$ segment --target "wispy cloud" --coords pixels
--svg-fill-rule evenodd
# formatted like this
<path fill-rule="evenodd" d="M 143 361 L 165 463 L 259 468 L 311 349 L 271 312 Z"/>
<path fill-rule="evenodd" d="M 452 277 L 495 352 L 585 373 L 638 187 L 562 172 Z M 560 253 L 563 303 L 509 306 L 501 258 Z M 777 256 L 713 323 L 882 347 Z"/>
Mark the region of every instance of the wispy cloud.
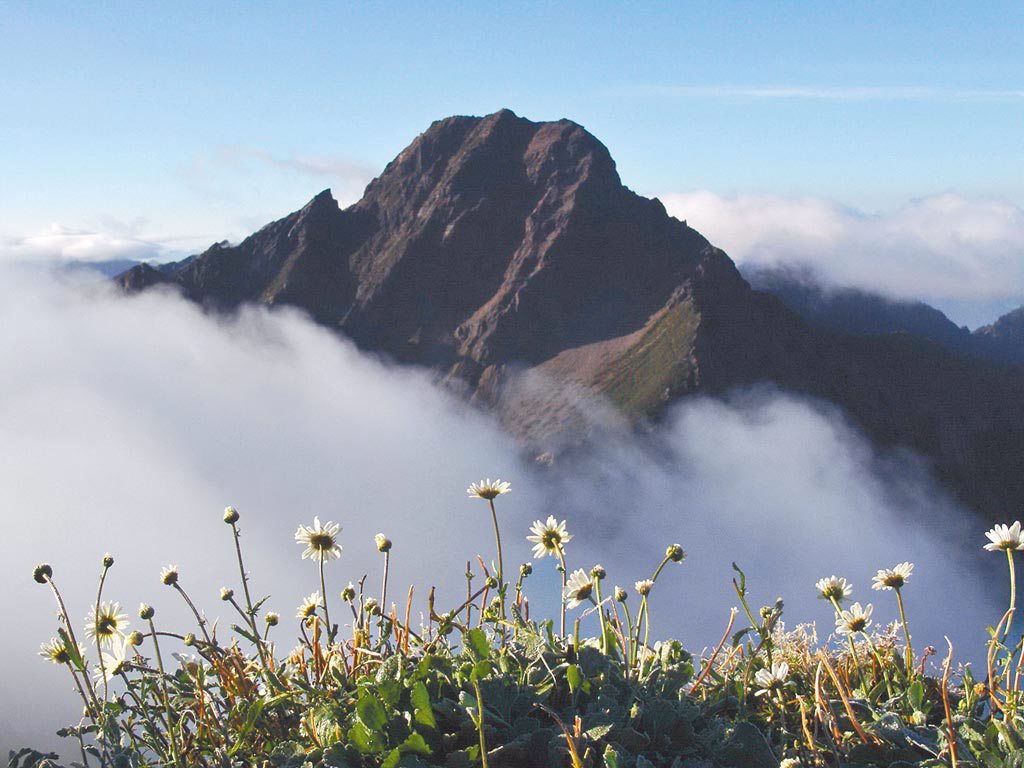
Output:
<path fill-rule="evenodd" d="M 333 181 L 344 187 L 360 188 L 376 175 L 376 171 L 369 166 L 338 155 L 297 153 L 277 154 L 261 148 L 238 146 L 220 146 L 213 151 L 196 156 L 187 172 L 188 178 L 194 183 L 203 183 L 215 180 L 227 171 L 238 173 L 252 173 L 262 169 Z"/>
<path fill-rule="evenodd" d="M 759 100 L 801 100 L 863 102 L 871 101 L 996 102 L 1024 102 L 1024 89 L 991 89 L 919 86 L 817 86 L 783 85 L 756 86 L 742 85 L 663 85 L 642 85 L 631 88 L 632 92 L 652 95 L 684 97 Z"/>
<path fill-rule="evenodd" d="M 291 154 L 284 156 L 275 155 L 264 150 L 248 148 L 242 148 L 234 150 L 225 150 L 234 153 L 237 158 L 249 158 L 276 168 L 287 170 L 314 177 L 324 177 L 352 183 L 364 184 L 375 175 L 375 170 L 368 166 L 336 155 L 321 155 Z"/>

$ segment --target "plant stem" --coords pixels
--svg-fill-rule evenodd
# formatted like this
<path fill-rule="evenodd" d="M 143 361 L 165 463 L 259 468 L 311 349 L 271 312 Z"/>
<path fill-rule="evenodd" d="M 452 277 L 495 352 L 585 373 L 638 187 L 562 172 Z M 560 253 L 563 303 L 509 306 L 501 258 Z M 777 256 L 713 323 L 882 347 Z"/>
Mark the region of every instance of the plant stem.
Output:
<path fill-rule="evenodd" d="M 333 640 L 334 634 L 332 625 L 329 617 L 327 593 L 325 586 L 324 565 L 325 561 L 322 557 L 319 561 L 319 571 L 325 621 L 327 625 L 327 639 L 329 645 Z"/>
<path fill-rule="evenodd" d="M 647 649 L 647 642 L 650 638 L 650 606 L 647 602 L 648 596 L 645 594 L 640 602 L 640 613 L 637 614 L 637 640 L 639 643 L 640 637 L 640 617 L 643 616 L 643 643 L 640 647 L 646 655 Z M 637 653 L 637 679 L 639 680 L 640 669 L 643 665 L 639 651 Z"/>
<path fill-rule="evenodd" d="M 478 732 L 481 763 L 483 768 L 488 768 L 487 755 L 487 750 L 484 733 L 484 704 L 478 680 L 473 676 L 472 681 L 476 698 L 477 710 L 477 714 L 476 723 Z"/>
<path fill-rule="evenodd" d="M 867 643 L 872 654 L 882 672 L 884 681 L 886 685 L 886 689 L 890 699 L 894 696 L 890 678 L 886 667 L 881 658 L 876 646 L 867 632 L 863 631 L 861 633 Z"/>
<path fill-rule="evenodd" d="M 606 638 L 605 617 L 601 599 L 601 591 L 600 589 L 601 583 L 600 579 L 595 578 L 596 605 L 598 610 L 601 635 L 601 651 L 606 656 L 608 652 Z"/>
<path fill-rule="evenodd" d="M 1011 593 L 1009 611 L 1010 609 L 1010 616 L 1007 622 L 1006 630 L 1004 638 L 1008 640 L 1010 635 L 1011 627 L 1015 611 L 1016 597 L 1015 568 L 1012 549 L 1006 549 L 1006 553 L 1008 561 L 1010 580 Z"/>
<path fill-rule="evenodd" d="M 96 599 L 94 613 L 94 632 L 96 632 L 97 644 L 97 650 L 102 679 L 104 688 L 103 692 L 104 710 L 108 698 L 109 688 L 102 651 L 99 645 L 99 621 L 101 598 L 106 576 L 109 568 L 104 564 L 99 582 Z M 102 715 L 105 717 L 105 710 Z"/>
<path fill-rule="evenodd" d="M 384 639 L 384 630 L 387 590 L 389 569 L 390 551 L 384 553 L 384 562 L 382 586 L 381 597 L 381 617 L 378 624 L 379 636 L 379 642 L 383 643 Z"/>
<path fill-rule="evenodd" d="M 57 602 L 67 630 L 68 636 L 76 651 L 81 654 L 81 647 L 78 642 L 75 635 L 72 623 L 61 595 L 56 585 L 51 578 L 47 578 L 47 583 L 50 587 L 54 595 Z M 95 707 L 99 710 L 98 700 L 86 668 L 82 675 L 87 689 Z"/>
<path fill-rule="evenodd" d="M 906 642 L 906 662 L 908 679 L 913 676 L 913 660 L 914 656 L 912 648 L 911 637 L 909 631 L 904 608 L 904 604 L 900 588 L 895 588 L 901 622 L 903 626 Z"/>
<path fill-rule="evenodd" d="M 159 671 L 161 676 L 161 684 L 165 708 L 167 715 L 168 739 L 171 749 L 175 765 L 180 765 L 181 762 L 174 736 L 173 717 L 173 711 L 170 704 L 166 681 L 166 673 L 163 664 L 154 623 L 151 618 L 148 621 L 152 638 Z"/>
<path fill-rule="evenodd" d="M 565 638 L 565 627 L 566 607 L 563 597 L 567 581 L 567 570 L 565 560 L 564 551 L 559 543 L 557 552 L 561 568 L 561 578 L 562 590 L 559 595 L 560 609 L 560 637 Z"/>
<path fill-rule="evenodd" d="M 864 671 L 861 667 L 852 634 L 847 635 L 849 645 L 856 669 L 857 669 L 863 686 L 867 692 L 869 689 Z M 842 610 L 837 601 L 834 597 L 829 599 L 832 602 L 838 618 L 842 618 Z"/>
<path fill-rule="evenodd" d="M 626 621 L 626 627 L 627 631 L 625 635 L 627 639 L 628 648 L 624 649 L 627 665 L 630 669 L 634 661 L 634 653 L 633 626 L 627 603 L 623 600 L 622 604 Z"/>
<path fill-rule="evenodd" d="M 256 626 L 255 615 L 248 584 L 248 577 L 244 567 L 243 558 L 240 543 L 240 533 L 235 523 L 231 523 L 236 553 L 246 604 L 246 611 L 248 615 L 249 624 L 254 636 L 258 639 L 261 636 Z M 257 647 L 262 665 L 266 671 L 268 667 L 263 643 L 258 641 Z"/>
<path fill-rule="evenodd" d="M 173 586 L 182 596 L 193 613 L 204 637 L 208 645 L 212 645 L 212 641 L 205 627 L 206 621 L 202 616 L 192 601 L 187 594 L 176 581 Z"/>
<path fill-rule="evenodd" d="M 472 589 L 471 584 L 473 576 L 471 562 L 467 560 L 466 568 L 467 596 L 467 600 L 465 604 L 466 612 L 466 617 L 465 622 L 467 626 L 471 625 L 472 598 Z"/>
<path fill-rule="evenodd" d="M 503 558 L 500 530 L 497 518 L 496 511 L 493 499 L 488 499 L 488 503 L 490 508 L 495 535 L 498 561 L 497 566 L 498 589 L 500 604 L 502 623 L 501 640 L 503 646 L 505 643 L 505 623 L 507 619 L 506 614 L 505 594 L 506 592 L 504 579 Z"/>

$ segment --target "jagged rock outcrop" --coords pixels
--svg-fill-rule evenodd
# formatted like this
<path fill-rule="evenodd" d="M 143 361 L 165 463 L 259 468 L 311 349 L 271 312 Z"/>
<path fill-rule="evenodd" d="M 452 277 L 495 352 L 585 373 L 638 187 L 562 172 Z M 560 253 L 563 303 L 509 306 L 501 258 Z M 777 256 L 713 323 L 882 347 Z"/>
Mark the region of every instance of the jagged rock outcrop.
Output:
<path fill-rule="evenodd" d="M 1017 368 L 969 360 L 929 341 L 910 336 L 855 337 L 810 325 L 773 296 L 752 289 L 725 254 L 684 223 L 668 215 L 659 200 L 640 197 L 622 184 L 607 148 L 580 126 L 568 120 L 536 124 L 505 110 L 483 118 L 455 117 L 436 122 L 383 170 L 356 204 L 341 210 L 326 190 L 302 209 L 270 224 L 235 246 L 220 242 L 198 256 L 158 269 L 141 264 L 117 278 L 127 292 L 168 284 L 214 309 L 229 309 L 246 302 L 298 306 L 363 347 L 405 362 L 428 366 L 480 404 L 496 409 L 511 430 L 541 448 L 584 438 L 595 420 L 654 421 L 669 402 L 691 393 L 719 394 L 741 386 L 769 383 L 840 405 L 881 447 L 908 447 L 925 457 L 960 499 L 991 516 L 1016 508 L 1024 498 L 1024 430 L 1014 417 L 1024 396 L 1024 374 Z"/>

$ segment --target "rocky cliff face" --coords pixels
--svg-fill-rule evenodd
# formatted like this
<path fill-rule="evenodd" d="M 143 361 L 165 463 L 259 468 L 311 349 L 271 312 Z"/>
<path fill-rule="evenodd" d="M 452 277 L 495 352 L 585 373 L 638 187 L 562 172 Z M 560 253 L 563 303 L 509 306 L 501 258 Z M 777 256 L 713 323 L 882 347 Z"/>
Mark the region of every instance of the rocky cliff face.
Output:
<path fill-rule="evenodd" d="M 364 346 L 404 362 L 428 366 L 480 404 L 496 409 L 509 429 L 540 448 L 585 438 L 596 417 L 634 423 L 654 420 L 671 400 L 695 392 L 722 393 L 738 386 L 768 383 L 837 403 L 881 446 L 908 446 L 926 457 L 959 497 L 992 516 L 1024 500 L 1024 432 L 1011 417 L 1024 395 L 1024 375 L 1018 369 L 967 360 L 928 341 L 909 337 L 857 338 L 809 325 L 774 297 L 752 290 L 727 256 L 684 223 L 668 215 L 659 201 L 640 197 L 623 186 L 607 148 L 570 120 L 536 124 L 505 110 L 483 118 L 455 117 L 436 122 L 388 165 L 357 203 L 341 211 L 326 190 L 299 211 L 272 223 L 234 247 L 221 242 L 194 258 L 158 269 L 140 264 L 117 278 L 129 293 L 160 284 L 175 285 L 192 299 L 222 310 L 247 302 L 295 305 Z"/>

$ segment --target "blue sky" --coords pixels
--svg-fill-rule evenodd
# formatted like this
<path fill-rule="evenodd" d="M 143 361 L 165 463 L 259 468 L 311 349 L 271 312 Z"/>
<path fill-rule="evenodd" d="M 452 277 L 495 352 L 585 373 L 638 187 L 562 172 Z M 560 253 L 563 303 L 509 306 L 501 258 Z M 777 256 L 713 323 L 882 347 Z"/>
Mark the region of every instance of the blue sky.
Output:
<path fill-rule="evenodd" d="M 414 3 L 158 4 L 0 3 L 0 90 L 4 115 L 0 132 L 0 235 L 16 240 L 46 231 L 104 233 L 186 250 L 222 237 L 237 237 L 331 186 L 342 203 L 357 199 L 365 182 L 433 120 L 451 114 L 484 114 L 506 106 L 531 119 L 574 118 L 611 148 L 625 183 L 643 194 L 663 196 L 706 190 L 721 196 L 753 195 L 824 199 L 860 215 L 892 212 L 912 200 L 945 193 L 1024 206 L 1024 3 L 506 3 L 456 3 L 430 8 Z"/>

